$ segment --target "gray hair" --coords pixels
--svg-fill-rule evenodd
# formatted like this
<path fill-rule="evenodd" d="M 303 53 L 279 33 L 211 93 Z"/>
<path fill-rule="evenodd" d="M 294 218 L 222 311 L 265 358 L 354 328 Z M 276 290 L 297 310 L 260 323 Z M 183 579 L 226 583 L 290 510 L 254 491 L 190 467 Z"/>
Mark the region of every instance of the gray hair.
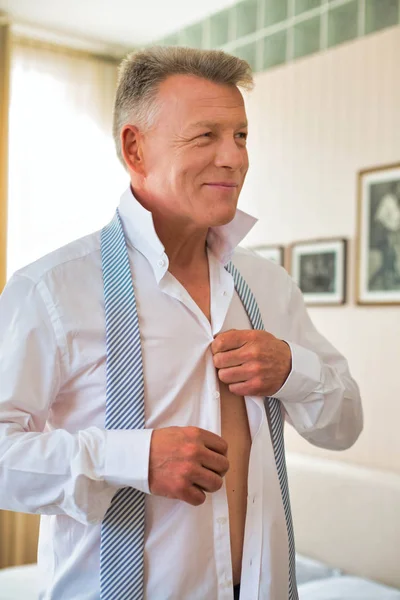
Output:
<path fill-rule="evenodd" d="M 180 74 L 193 75 L 217 83 L 236 86 L 249 90 L 253 88 L 253 78 L 250 65 L 245 61 L 220 50 L 201 50 L 185 47 L 167 47 L 156 46 L 129 54 L 122 62 L 120 66 L 114 109 L 113 134 L 118 157 L 124 166 L 120 138 L 121 129 L 128 123 L 132 124 L 143 130 L 152 126 L 157 116 L 158 108 L 157 97 L 159 86 L 169 76 Z"/>

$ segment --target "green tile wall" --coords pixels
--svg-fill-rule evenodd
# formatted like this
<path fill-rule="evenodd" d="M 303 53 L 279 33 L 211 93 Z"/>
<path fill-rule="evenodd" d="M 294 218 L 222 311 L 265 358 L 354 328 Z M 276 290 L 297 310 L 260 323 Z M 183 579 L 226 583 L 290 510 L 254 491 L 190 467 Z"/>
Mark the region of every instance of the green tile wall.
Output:
<path fill-rule="evenodd" d="M 236 5 L 236 38 L 242 37 L 252 33 L 256 31 L 259 23 L 258 20 L 258 0 L 247 0 Z"/>
<path fill-rule="evenodd" d="M 399 23 L 399 0 L 366 0 L 366 33 L 370 33 Z"/>
<path fill-rule="evenodd" d="M 284 63 L 319 51 L 354 39 L 361 35 L 368 34 L 400 23 L 400 0 L 240 0 L 240 1 L 215 14 L 155 42 L 164 45 L 183 45 L 199 48 L 222 48 L 247 60 L 255 70 L 265 70 Z M 365 23 L 365 31 L 359 31 L 360 23 Z M 324 30 L 321 38 L 321 29 L 324 23 L 328 27 Z M 288 48 L 293 49 L 288 57 Z"/>
<path fill-rule="evenodd" d="M 294 58 L 299 58 L 318 51 L 320 47 L 320 16 L 300 22 L 294 26 Z"/>
<path fill-rule="evenodd" d="M 257 70 L 257 53 L 256 55 L 257 48 L 256 43 L 251 43 L 236 48 L 233 53 L 237 56 L 247 61 L 254 70 Z"/>
<path fill-rule="evenodd" d="M 285 63 L 286 59 L 287 37 L 287 31 L 283 30 L 274 34 L 272 34 L 264 38 L 261 42 L 263 45 L 262 57 L 263 56 L 262 70 L 265 70 L 274 66 Z"/>
<path fill-rule="evenodd" d="M 320 6 L 321 6 L 321 0 L 294 0 L 295 2 L 295 9 L 294 11 L 295 15 L 298 15 L 309 10 L 311 10 Z"/>
<path fill-rule="evenodd" d="M 331 47 L 350 40 L 356 38 L 358 34 L 358 22 L 359 4 L 358 0 L 353 0 L 353 1 L 329 10 L 328 15 L 328 46 Z"/>
<path fill-rule="evenodd" d="M 288 2 L 285 0 L 279 2 L 276 0 L 263 0 L 263 26 L 267 27 L 286 20 L 288 15 Z"/>
<path fill-rule="evenodd" d="M 202 23 L 198 23 L 184 29 L 181 33 L 180 40 L 181 44 L 187 46 L 201 49 L 203 44 L 203 27 Z"/>
<path fill-rule="evenodd" d="M 211 48 L 219 47 L 229 42 L 230 20 L 233 16 L 231 14 L 231 10 L 227 9 L 216 14 L 210 17 L 210 44 Z"/>

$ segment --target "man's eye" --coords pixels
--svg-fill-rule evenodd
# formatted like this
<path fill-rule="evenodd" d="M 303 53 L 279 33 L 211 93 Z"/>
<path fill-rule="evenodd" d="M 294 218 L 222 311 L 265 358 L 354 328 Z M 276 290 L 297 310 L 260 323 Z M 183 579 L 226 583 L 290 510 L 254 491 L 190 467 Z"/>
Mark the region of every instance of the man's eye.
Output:
<path fill-rule="evenodd" d="M 249 135 L 245 132 L 241 132 L 237 134 L 241 139 L 245 139 L 246 140 L 248 136 Z"/>
<path fill-rule="evenodd" d="M 213 132 L 206 132 L 202 134 L 201 133 L 200 137 L 211 137 L 212 133 Z"/>

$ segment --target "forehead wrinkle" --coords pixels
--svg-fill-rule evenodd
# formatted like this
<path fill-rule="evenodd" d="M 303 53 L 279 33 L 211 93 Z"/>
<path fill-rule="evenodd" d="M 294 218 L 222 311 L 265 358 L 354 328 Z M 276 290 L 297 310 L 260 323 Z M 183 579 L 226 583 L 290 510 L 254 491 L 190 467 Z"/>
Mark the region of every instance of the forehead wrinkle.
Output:
<path fill-rule="evenodd" d="M 198 97 L 192 98 L 195 102 L 200 108 L 204 107 L 207 108 L 211 107 L 229 109 L 244 109 L 244 103 L 242 97 L 238 98 L 237 97 L 233 98 L 231 94 L 227 94 L 226 96 L 221 97 L 221 95 L 215 96 Z"/>
<path fill-rule="evenodd" d="M 210 118 L 209 119 L 205 118 L 190 124 L 190 126 L 194 127 L 209 126 L 219 125 L 220 121 L 218 119 L 214 119 Z M 243 128 L 248 127 L 248 123 L 247 120 L 246 120 L 239 122 L 237 125 L 238 128 Z"/>
<path fill-rule="evenodd" d="M 214 104 L 210 106 L 196 106 L 194 112 L 190 111 L 189 114 L 182 113 L 183 120 L 186 120 L 186 127 L 192 129 L 202 127 L 221 127 L 236 121 L 235 128 L 248 128 L 248 122 L 246 118 L 246 114 L 242 105 L 231 106 L 217 105 Z M 203 115 L 196 115 L 196 112 L 201 111 L 202 108 L 206 108 Z M 200 116 L 200 119 L 193 122 L 190 117 Z"/>
<path fill-rule="evenodd" d="M 248 128 L 245 107 L 242 96 L 239 89 L 229 89 L 221 95 L 220 88 L 217 93 L 211 89 L 209 94 L 203 88 L 197 96 L 193 86 L 183 92 L 176 86 L 169 88 L 163 99 L 163 113 L 160 117 L 167 117 L 167 122 L 172 126 L 176 125 L 181 132 L 190 132 L 195 129 L 203 126 L 222 129 L 231 128 Z M 172 112 L 176 112 L 174 118 Z M 235 95 L 232 97 L 232 90 Z"/>

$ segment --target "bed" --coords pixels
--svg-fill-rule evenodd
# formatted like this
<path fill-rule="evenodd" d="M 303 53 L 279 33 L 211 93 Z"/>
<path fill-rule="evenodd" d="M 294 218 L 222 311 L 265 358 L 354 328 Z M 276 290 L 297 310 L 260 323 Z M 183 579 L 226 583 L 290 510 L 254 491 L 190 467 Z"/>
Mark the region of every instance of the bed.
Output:
<path fill-rule="evenodd" d="M 350 465 L 343 462 L 318 459 L 309 456 L 287 453 L 288 472 L 297 552 L 297 570 L 300 600 L 400 600 L 400 475 Z"/>
<path fill-rule="evenodd" d="M 299 590 L 299 600 L 400 600 L 400 475 L 348 465 L 342 462 L 317 459 L 303 455 L 288 454 L 287 458 L 292 507 L 297 549 L 296 565 Z M 0 570 L 0 600 L 38 600 L 41 586 L 36 564 Z"/>

